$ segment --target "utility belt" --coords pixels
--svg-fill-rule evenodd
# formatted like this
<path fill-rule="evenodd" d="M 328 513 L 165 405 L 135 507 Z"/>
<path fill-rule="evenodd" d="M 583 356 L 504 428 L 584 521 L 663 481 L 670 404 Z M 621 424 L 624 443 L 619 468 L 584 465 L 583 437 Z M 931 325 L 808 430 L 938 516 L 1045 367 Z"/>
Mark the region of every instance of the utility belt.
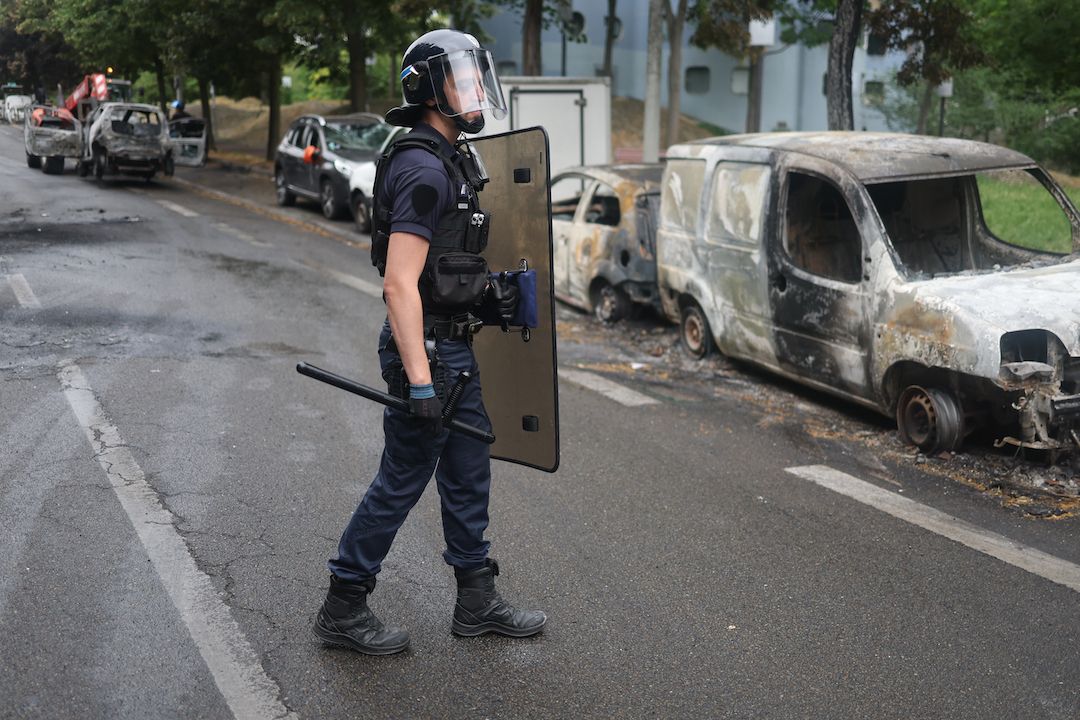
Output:
<path fill-rule="evenodd" d="M 482 322 L 467 313 L 458 314 L 425 314 L 423 318 L 424 326 L 425 350 L 427 354 L 433 385 L 437 396 L 445 403 L 448 368 L 439 358 L 434 341 L 441 340 L 455 341 L 464 340 L 471 345 L 472 337 L 482 326 Z M 387 383 L 389 393 L 403 399 L 408 399 L 410 382 L 404 370 L 395 338 L 391 335 L 385 348 L 396 355 L 383 370 L 382 376 Z"/>

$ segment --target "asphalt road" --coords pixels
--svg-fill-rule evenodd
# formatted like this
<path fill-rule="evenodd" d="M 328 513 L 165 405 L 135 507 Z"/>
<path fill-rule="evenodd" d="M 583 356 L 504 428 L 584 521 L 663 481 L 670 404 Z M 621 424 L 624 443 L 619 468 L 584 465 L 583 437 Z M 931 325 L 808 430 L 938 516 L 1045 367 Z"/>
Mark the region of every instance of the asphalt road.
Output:
<path fill-rule="evenodd" d="M 380 408 L 295 374 L 301 359 L 377 384 L 375 339 L 385 313 L 380 299 L 359 289 L 379 282 L 358 237 L 347 223 L 321 227 L 313 206 L 276 216 L 266 180 L 181 170 L 180 177 L 250 199 L 229 203 L 177 181 L 108 181 L 48 176 L 25 167 L 19 134 L 0 128 L 0 407 L 0 717 L 7 718 L 348 718 L 1075 718 L 1080 716 L 1080 525 L 1070 505 L 1003 490 L 994 472 L 1015 462 L 982 450 L 948 459 L 917 457 L 897 443 L 887 421 L 718 359 L 694 365 L 676 348 L 673 331 L 647 319 L 610 329 L 568 310 L 560 310 L 562 464 L 556 475 L 495 463 L 490 533 L 504 595 L 549 614 L 546 632 L 531 640 L 452 637 L 453 574 L 443 563 L 437 493 L 427 492 L 401 531 L 371 601 L 378 614 L 411 630 L 413 646 L 401 656 L 374 658 L 321 648 L 308 631 L 328 581 L 325 562 L 375 469 L 381 447 Z M 651 401 L 627 404 L 626 390 Z"/>

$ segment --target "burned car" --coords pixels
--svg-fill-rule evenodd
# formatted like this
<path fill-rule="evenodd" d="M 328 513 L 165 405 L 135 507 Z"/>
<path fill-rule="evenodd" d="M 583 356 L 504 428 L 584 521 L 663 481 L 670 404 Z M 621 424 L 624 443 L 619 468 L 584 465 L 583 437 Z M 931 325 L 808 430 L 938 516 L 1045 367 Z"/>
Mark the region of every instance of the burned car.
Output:
<path fill-rule="evenodd" d="M 82 133 L 82 126 L 67 109 L 41 105 L 33 105 L 26 114 L 24 121 L 24 143 L 27 165 L 31 168 L 42 168 L 46 174 L 62 174 L 66 157 L 78 159 L 81 155 Z"/>
<path fill-rule="evenodd" d="M 99 181 L 107 175 L 116 174 L 132 175 L 149 180 L 159 171 L 167 175 L 173 175 L 174 166 L 168 124 L 161 110 L 153 105 L 109 102 L 100 105 L 90 113 L 85 122 L 82 155 L 78 164 L 79 175 L 84 177 L 92 172 Z"/>
<path fill-rule="evenodd" d="M 928 452 L 957 449 L 972 431 L 985 426 L 1001 443 L 1057 453 L 1080 445 L 1080 232 L 1077 209 L 1051 176 L 1022 153 L 966 140 L 869 133 L 776 133 L 727 137 L 672 146 L 665 170 L 657 244 L 658 278 L 664 314 L 680 323 L 683 342 L 692 355 L 703 356 L 713 347 L 797 381 L 849 399 L 896 418 L 901 437 Z"/>
<path fill-rule="evenodd" d="M 562 301 L 592 312 L 603 322 L 614 322 L 625 316 L 637 305 L 654 305 L 658 303 L 654 249 L 654 237 L 659 200 L 659 183 L 663 169 L 662 164 L 627 164 L 606 166 L 586 166 L 569 168 L 552 179 L 551 195 L 555 295 Z"/>

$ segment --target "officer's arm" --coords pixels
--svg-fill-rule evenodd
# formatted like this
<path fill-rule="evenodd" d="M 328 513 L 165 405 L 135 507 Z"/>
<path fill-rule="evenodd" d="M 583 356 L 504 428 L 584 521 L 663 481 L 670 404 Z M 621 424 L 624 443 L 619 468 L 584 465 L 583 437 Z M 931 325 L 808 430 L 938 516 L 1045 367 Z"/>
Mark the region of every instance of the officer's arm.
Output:
<path fill-rule="evenodd" d="M 424 268 L 429 246 L 428 241 L 424 237 L 406 232 L 392 232 L 389 239 L 384 282 L 384 290 L 391 329 L 409 381 L 414 384 L 427 384 L 432 382 L 423 341 L 423 309 L 418 287 L 419 278 Z"/>

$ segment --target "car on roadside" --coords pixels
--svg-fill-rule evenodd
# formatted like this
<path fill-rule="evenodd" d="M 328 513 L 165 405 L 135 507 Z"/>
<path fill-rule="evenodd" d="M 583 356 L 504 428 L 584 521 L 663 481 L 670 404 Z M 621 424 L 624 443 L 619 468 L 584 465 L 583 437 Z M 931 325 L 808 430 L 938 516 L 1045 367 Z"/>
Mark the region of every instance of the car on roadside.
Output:
<path fill-rule="evenodd" d="M 571 167 L 555 176 L 551 185 L 551 210 L 553 241 L 554 284 L 556 297 L 566 303 L 594 313 L 601 322 L 615 322 L 626 316 L 636 307 L 659 306 L 655 258 L 655 230 L 660 198 L 660 182 L 663 170 L 661 163 Z"/>
<path fill-rule="evenodd" d="M 123 175 L 141 177 L 148 181 L 158 172 L 171 176 L 175 165 L 168 130 L 168 123 L 163 112 L 156 106 L 138 103 L 106 102 L 91 110 L 84 123 L 81 156 L 77 165 L 77 172 L 82 178 L 92 173 L 99 181 L 110 175 Z"/>
<path fill-rule="evenodd" d="M 1051 175 L 1021 153 L 981 142 L 896 134 L 820 132 L 730 136 L 671 146 L 666 159 L 657 242 L 658 281 L 664 314 L 681 325 L 682 343 L 698 358 L 714 348 L 798 382 L 852 400 L 896 419 L 901 438 L 928 453 L 957 449 L 974 429 L 985 428 L 1002 444 L 1056 455 L 1080 444 L 1080 214 Z"/>
<path fill-rule="evenodd" d="M 379 116 L 371 113 L 357 113 L 341 116 L 304 115 L 298 118 L 290 125 L 276 151 L 274 163 L 274 177 L 276 198 L 278 205 L 289 206 L 294 205 L 298 196 L 318 201 L 324 217 L 335 220 L 350 211 L 350 178 L 358 165 L 374 161 L 379 148 L 393 128 Z"/>
<path fill-rule="evenodd" d="M 408 127 L 391 126 L 372 159 L 357 162 L 350 177 L 349 184 L 350 205 L 358 233 L 369 234 L 371 230 L 371 220 L 372 202 L 377 164 L 379 160 L 392 143 L 399 137 L 409 131 Z"/>
<path fill-rule="evenodd" d="M 32 169 L 41 168 L 47 174 L 61 174 L 64 169 L 66 157 L 77 159 L 81 156 L 82 138 L 82 126 L 67 109 L 43 105 L 32 105 L 25 114 L 24 123 L 24 146 L 27 164 Z"/>
<path fill-rule="evenodd" d="M 33 103 L 33 99 L 29 96 L 25 95 L 8 95 L 4 100 L 4 106 L 3 108 L 4 116 L 11 125 L 18 125 L 22 124 L 26 113 Z"/>

